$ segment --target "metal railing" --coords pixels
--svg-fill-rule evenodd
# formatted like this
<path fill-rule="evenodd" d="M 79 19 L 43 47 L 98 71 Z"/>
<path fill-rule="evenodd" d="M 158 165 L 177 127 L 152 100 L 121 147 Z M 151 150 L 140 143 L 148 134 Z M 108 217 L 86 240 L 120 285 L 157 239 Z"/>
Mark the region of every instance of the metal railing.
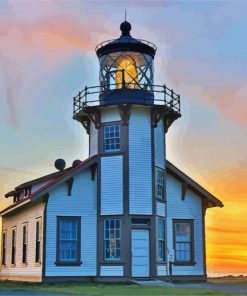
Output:
<path fill-rule="evenodd" d="M 167 107 L 171 111 L 180 114 L 180 95 L 176 94 L 173 90 L 169 88 L 165 85 L 158 85 L 140 84 L 128 83 L 122 84 L 116 83 L 100 86 L 96 86 L 86 87 L 81 91 L 72 99 L 74 100 L 73 104 L 74 108 L 73 112 L 74 116 L 84 109 L 86 107 L 91 106 L 95 106 L 104 105 L 107 100 L 107 96 L 111 94 L 116 91 L 122 91 L 126 90 L 131 91 L 135 91 L 137 90 L 147 94 L 154 96 L 152 100 L 154 105 L 159 105 Z M 134 103 L 137 103 L 137 100 L 134 100 Z M 103 99 L 101 98 L 103 94 Z"/>
<path fill-rule="evenodd" d="M 151 47 L 156 51 L 157 49 L 156 45 L 151 42 L 146 40 L 140 39 L 129 38 L 128 41 L 128 43 L 141 43 L 147 45 Z M 112 43 L 110 42 L 119 43 L 123 43 L 123 41 L 119 38 L 120 39 L 115 39 L 107 40 L 102 42 L 96 46 L 95 51 L 97 52 L 98 49 L 106 45 Z"/>

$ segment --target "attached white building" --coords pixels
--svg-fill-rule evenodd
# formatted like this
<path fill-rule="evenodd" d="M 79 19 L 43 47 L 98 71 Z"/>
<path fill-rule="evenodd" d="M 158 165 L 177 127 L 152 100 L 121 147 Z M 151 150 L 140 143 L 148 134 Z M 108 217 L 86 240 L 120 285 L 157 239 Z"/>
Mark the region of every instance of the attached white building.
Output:
<path fill-rule="evenodd" d="M 89 135 L 90 157 L 82 162 L 76 161 L 72 167 L 64 169 L 62 161 L 57 161 L 56 165 L 61 171 L 19 185 L 5 197 L 13 196 L 13 204 L 1 212 L 2 220 L 2 256 L 0 279 L 37 281 L 94 280 L 126 281 L 132 278 L 159 278 L 165 280 L 170 277 L 174 280 L 206 280 L 205 241 L 205 213 L 207 208 L 223 205 L 219 200 L 166 160 L 165 136 L 170 126 L 180 116 L 180 97 L 164 85 L 158 86 L 153 84 L 153 61 L 157 47 L 149 42 L 132 38 L 130 34 L 131 25 L 126 21 L 120 25 L 122 33 L 120 38 L 100 44 L 95 48 L 100 64 L 100 86 L 86 88 L 74 98 L 74 119 L 80 121 Z"/>

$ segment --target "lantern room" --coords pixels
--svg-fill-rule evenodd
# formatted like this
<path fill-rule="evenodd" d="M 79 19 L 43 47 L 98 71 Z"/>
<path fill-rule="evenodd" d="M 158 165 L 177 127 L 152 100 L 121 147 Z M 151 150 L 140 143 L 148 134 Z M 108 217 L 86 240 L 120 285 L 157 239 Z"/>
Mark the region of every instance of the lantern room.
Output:
<path fill-rule="evenodd" d="M 99 81 L 103 91 L 108 90 L 120 89 L 124 88 L 131 89 L 143 89 L 152 91 L 153 79 L 153 60 L 156 50 L 156 46 L 149 42 L 133 38 L 130 34 L 131 26 L 126 20 L 120 26 L 122 33 L 120 38 L 104 42 L 100 44 L 96 47 L 96 52 L 99 59 L 100 66 Z"/>
<path fill-rule="evenodd" d="M 101 43 L 96 48 L 96 52 L 99 59 L 100 69 L 99 74 L 100 94 L 100 98 L 103 104 L 122 103 L 132 103 L 133 99 L 138 100 L 139 104 L 144 102 L 153 103 L 153 61 L 156 50 L 156 46 L 150 42 L 134 38 L 130 35 L 131 25 L 129 22 L 125 21 L 119 26 L 122 33 L 119 38 Z M 131 92 L 128 90 L 136 90 Z M 121 93 L 117 90 L 122 90 Z"/>
<path fill-rule="evenodd" d="M 157 48 L 153 43 L 140 39 L 133 38 L 130 33 L 131 31 L 131 24 L 125 20 L 120 26 L 121 36 L 115 39 L 102 42 L 95 49 L 99 62 L 99 84 L 95 86 L 87 86 L 74 97 L 74 111 L 73 118 L 83 123 L 89 120 L 88 118 L 93 118 L 91 114 L 97 112 L 99 118 L 100 109 L 109 106 L 127 106 L 138 105 L 147 106 L 161 110 L 166 113 L 166 117 L 170 119 L 168 126 L 176 119 L 180 116 L 180 96 L 164 84 L 160 85 L 154 84 L 154 59 Z"/>

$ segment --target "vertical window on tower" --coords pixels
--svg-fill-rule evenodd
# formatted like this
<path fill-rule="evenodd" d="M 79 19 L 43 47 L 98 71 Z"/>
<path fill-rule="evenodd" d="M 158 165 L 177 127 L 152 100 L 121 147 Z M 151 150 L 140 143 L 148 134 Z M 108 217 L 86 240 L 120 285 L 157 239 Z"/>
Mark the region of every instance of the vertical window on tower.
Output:
<path fill-rule="evenodd" d="M 23 231 L 22 246 L 22 263 L 26 264 L 27 262 L 27 251 L 28 237 L 28 233 L 27 224 L 24 224 L 23 227 Z"/>
<path fill-rule="evenodd" d="M 108 219 L 104 221 L 104 259 L 107 260 L 120 260 L 121 244 L 120 246 L 121 238 L 121 223 L 120 219 Z"/>
<path fill-rule="evenodd" d="M 158 261 L 165 261 L 165 220 L 163 219 L 158 219 Z"/>
<path fill-rule="evenodd" d="M 6 232 L 5 230 L 2 234 L 2 265 L 6 265 L 6 241 L 7 239 Z"/>
<path fill-rule="evenodd" d="M 173 223 L 174 223 L 173 227 L 174 231 L 174 241 L 175 257 L 175 261 L 184 263 L 185 262 L 192 262 L 194 258 L 193 249 L 194 251 L 193 240 L 193 220 L 174 220 Z"/>
<path fill-rule="evenodd" d="M 164 170 L 157 168 L 156 169 L 156 198 L 163 200 L 165 199 L 164 188 Z"/>
<path fill-rule="evenodd" d="M 41 218 L 40 218 L 36 220 L 36 244 L 35 248 L 36 246 L 35 253 L 35 261 L 36 263 L 40 263 L 41 261 L 41 237 L 42 231 Z"/>
<path fill-rule="evenodd" d="M 115 152 L 120 151 L 120 125 L 110 125 L 104 127 L 104 151 L 107 152 Z"/>
<path fill-rule="evenodd" d="M 12 240 L 11 244 L 12 242 L 11 247 L 11 264 L 14 265 L 16 264 L 16 228 L 13 228 L 12 231 Z"/>
<path fill-rule="evenodd" d="M 81 265 L 80 259 L 81 253 L 81 217 L 57 217 L 57 260 L 56 265 Z"/>

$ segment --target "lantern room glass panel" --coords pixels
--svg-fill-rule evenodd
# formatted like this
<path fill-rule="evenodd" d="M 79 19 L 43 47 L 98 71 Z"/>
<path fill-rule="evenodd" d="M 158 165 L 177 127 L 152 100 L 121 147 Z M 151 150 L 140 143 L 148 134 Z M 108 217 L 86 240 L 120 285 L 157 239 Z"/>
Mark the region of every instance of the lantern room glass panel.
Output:
<path fill-rule="evenodd" d="M 100 65 L 100 73 L 99 78 L 102 91 L 103 92 L 110 90 L 126 88 L 131 89 L 140 89 L 152 91 L 153 79 L 153 59 L 150 55 L 143 53 L 127 51 L 117 51 L 104 55 L 99 59 Z"/>

